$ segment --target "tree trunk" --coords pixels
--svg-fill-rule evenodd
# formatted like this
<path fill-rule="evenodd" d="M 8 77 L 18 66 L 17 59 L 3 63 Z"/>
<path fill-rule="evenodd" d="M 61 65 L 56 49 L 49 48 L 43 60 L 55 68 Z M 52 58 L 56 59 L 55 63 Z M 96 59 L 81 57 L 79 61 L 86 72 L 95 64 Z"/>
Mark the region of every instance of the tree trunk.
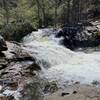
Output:
<path fill-rule="evenodd" d="M 42 21 L 40 15 L 40 11 L 41 13 L 40 8 L 41 10 L 41 5 L 39 1 L 40 0 L 36 0 L 37 9 L 38 19 L 38 26 L 39 28 L 42 27 Z"/>
<path fill-rule="evenodd" d="M 41 8 L 42 12 L 42 19 L 43 27 L 46 27 L 46 18 L 45 9 L 45 5 L 44 0 L 42 0 L 42 10 Z"/>
<path fill-rule="evenodd" d="M 6 0 L 3 0 L 3 7 L 5 11 L 4 17 L 5 19 L 5 25 L 8 25 L 9 21 L 9 8 Z"/>
<path fill-rule="evenodd" d="M 68 25 L 70 22 L 70 0 L 68 0 L 67 5 L 67 18 L 66 18 Z"/>

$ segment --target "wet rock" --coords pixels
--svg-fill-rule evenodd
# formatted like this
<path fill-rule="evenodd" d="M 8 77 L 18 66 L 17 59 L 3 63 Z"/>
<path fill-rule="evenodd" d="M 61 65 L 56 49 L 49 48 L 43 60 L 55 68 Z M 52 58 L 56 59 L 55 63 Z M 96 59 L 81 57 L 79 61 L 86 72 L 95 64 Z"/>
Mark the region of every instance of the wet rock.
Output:
<path fill-rule="evenodd" d="M 3 37 L 0 35 L 0 51 L 6 51 L 8 49 L 5 41 Z"/>
<path fill-rule="evenodd" d="M 71 94 L 71 91 L 67 92 L 62 92 L 61 96 L 65 96 L 68 95 L 73 94 L 77 94 L 77 91 L 73 91 Z"/>
<path fill-rule="evenodd" d="M 80 82 L 78 81 L 73 84 L 80 84 Z"/>
<path fill-rule="evenodd" d="M 37 70 L 41 70 L 41 68 L 38 64 L 34 63 L 25 69 L 29 70 L 28 69 L 31 71 Z"/>
<path fill-rule="evenodd" d="M 100 36 L 98 35 L 100 32 L 100 27 L 99 29 L 98 25 L 94 25 L 92 21 L 91 23 L 90 21 L 91 25 L 85 26 L 81 26 L 77 24 L 78 25 L 65 26 L 60 30 L 56 36 L 56 37 L 60 38 L 58 37 L 63 37 L 63 41 L 62 39 L 61 43 L 62 44 L 68 48 L 73 49 L 80 47 L 94 47 L 99 45 L 100 43 Z M 100 22 L 99 23 L 100 25 Z"/>
<path fill-rule="evenodd" d="M 7 52 L 4 52 L 5 56 L 6 54 L 6 59 L 13 61 L 19 61 L 30 60 L 28 61 L 32 60 L 30 61 L 35 61 L 35 60 L 27 51 L 23 49 L 23 45 L 21 44 L 16 45 L 18 44 L 16 44 L 7 42 L 7 44 L 8 48 L 9 48 Z"/>
<path fill-rule="evenodd" d="M 0 65 L 0 70 L 4 69 L 6 67 L 4 67 Z"/>
<path fill-rule="evenodd" d="M 11 42 L 13 43 L 8 42 L 6 43 L 8 48 L 8 50 L 7 51 L 3 51 L 1 52 L 5 55 L 4 56 L 0 56 L 0 83 L 1 87 L 3 84 L 3 90 L 6 91 L 7 89 L 10 91 L 6 92 L 7 94 L 8 92 L 12 95 L 9 95 L 9 98 L 8 95 L 1 96 L 0 99 L 1 100 L 15 100 L 12 98 L 15 98 L 14 96 L 18 94 L 17 93 L 16 91 L 20 88 L 19 87 L 23 90 L 24 85 L 26 85 L 26 81 L 29 79 L 34 77 L 35 76 L 34 71 L 36 71 L 41 70 L 40 66 L 36 63 L 35 59 L 23 48 L 23 44 L 17 43 Z M 20 87 L 20 84 L 23 84 L 23 87 Z M 1 94 L 3 94 L 3 91 L 1 91 Z M 13 94 L 13 97 L 12 96 Z"/>
<path fill-rule="evenodd" d="M 93 81 L 92 84 L 95 85 L 100 85 L 100 82 L 98 81 Z"/>
<path fill-rule="evenodd" d="M 73 94 L 77 94 L 77 91 L 73 91 Z"/>
<path fill-rule="evenodd" d="M 64 92 L 60 95 L 62 96 L 69 95 L 71 93 L 66 93 Z"/>

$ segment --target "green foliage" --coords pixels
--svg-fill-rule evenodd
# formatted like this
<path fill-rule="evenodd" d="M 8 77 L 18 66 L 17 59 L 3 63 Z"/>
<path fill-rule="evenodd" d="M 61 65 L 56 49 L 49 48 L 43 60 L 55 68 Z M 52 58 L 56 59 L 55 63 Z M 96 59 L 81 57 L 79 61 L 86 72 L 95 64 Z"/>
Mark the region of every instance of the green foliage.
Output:
<path fill-rule="evenodd" d="M 10 6 L 8 3 L 6 4 L 9 8 L 9 5 L 10 7 L 7 12 L 9 12 L 9 16 L 8 14 L 5 18 L 6 10 L 5 12 L 4 7 L 2 8 L 1 6 L 0 20 L 1 18 L 0 27 L 0 32 L 4 37 L 5 39 L 9 40 L 13 40 L 20 41 L 22 37 L 29 33 L 30 33 L 35 29 L 36 29 L 38 25 L 37 23 L 37 19 L 36 14 L 34 10 L 35 10 L 35 7 L 30 7 L 30 6 L 27 1 L 28 0 L 21 0 L 20 2 L 20 0 L 16 2 L 17 7 L 13 6 Z M 12 1 L 14 0 L 9 0 Z"/>
<path fill-rule="evenodd" d="M 16 36 L 18 36 L 18 39 L 14 38 L 13 40 L 17 40 L 21 38 L 23 36 L 22 34 L 26 34 L 28 32 L 32 31 L 32 29 L 35 29 L 45 27 L 55 27 L 59 26 L 63 24 L 70 23 L 74 23 L 86 20 L 88 20 L 88 14 L 92 13 L 93 17 L 95 17 L 100 18 L 100 0 L 0 0 L 0 31 L 8 40 L 12 39 L 12 37 Z M 11 39 L 10 36 L 12 36 Z M 18 35 L 16 35 L 17 33 Z M 20 33 L 21 35 L 19 35 Z M 32 28 L 29 28 L 30 27 Z M 26 33 L 23 33 L 24 32 Z"/>
<path fill-rule="evenodd" d="M 31 24 L 26 22 L 22 23 L 12 23 L 7 25 L 3 27 L 2 25 L 2 27 L 0 31 L 0 32 L 4 37 L 5 39 L 10 40 L 20 41 L 23 36 L 27 35 L 27 34 L 32 32 L 33 30 L 33 28 Z"/>

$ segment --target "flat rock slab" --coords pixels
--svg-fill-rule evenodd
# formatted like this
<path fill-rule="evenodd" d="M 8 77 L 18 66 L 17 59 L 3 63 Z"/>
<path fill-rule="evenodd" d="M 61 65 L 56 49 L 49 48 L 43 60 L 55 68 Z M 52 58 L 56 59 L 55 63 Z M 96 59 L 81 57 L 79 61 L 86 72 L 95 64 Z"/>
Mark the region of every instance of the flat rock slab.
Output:
<path fill-rule="evenodd" d="M 100 100 L 100 89 L 99 91 L 100 87 L 87 85 L 72 85 L 74 86 L 69 86 L 65 89 L 64 90 L 60 90 L 55 93 L 44 97 L 44 100 Z M 62 96 L 62 93 L 64 93 L 66 94 Z M 73 92 L 76 91 L 75 93 Z"/>

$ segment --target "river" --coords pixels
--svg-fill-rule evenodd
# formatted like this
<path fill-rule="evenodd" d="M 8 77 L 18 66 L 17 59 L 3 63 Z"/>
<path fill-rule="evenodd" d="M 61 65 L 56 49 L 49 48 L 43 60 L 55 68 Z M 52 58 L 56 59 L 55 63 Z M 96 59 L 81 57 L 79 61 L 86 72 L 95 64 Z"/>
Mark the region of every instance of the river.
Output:
<path fill-rule="evenodd" d="M 77 82 L 77 81 L 81 83 L 89 84 L 94 81 L 100 81 L 100 52 L 98 51 L 99 52 L 93 51 L 95 52 L 86 53 L 82 51 L 72 51 L 68 49 L 61 45 L 60 46 L 60 42 L 62 38 L 55 38 L 55 34 L 56 32 L 51 29 L 41 29 L 36 32 L 33 32 L 24 38 L 23 41 L 25 46 L 24 50 L 25 49 L 36 59 L 37 63 L 41 66 L 42 70 L 39 74 L 41 78 L 44 78 L 50 81 L 57 81 L 60 86 L 65 86 L 63 85 L 69 84 L 73 82 Z"/>

